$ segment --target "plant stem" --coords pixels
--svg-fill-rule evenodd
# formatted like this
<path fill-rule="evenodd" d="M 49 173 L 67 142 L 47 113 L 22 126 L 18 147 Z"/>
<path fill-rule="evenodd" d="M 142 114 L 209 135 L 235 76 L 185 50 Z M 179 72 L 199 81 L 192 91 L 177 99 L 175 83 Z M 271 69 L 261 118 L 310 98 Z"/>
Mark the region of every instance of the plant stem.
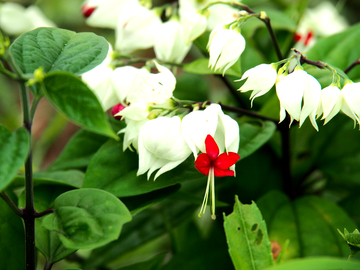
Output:
<path fill-rule="evenodd" d="M 261 18 L 261 14 L 260 16 L 260 20 L 262 20 L 265 24 L 267 28 L 275 50 L 278 58 L 278 60 L 283 60 L 284 58 L 281 51 L 278 43 L 274 32 L 270 22 L 270 19 L 267 15 L 265 18 Z"/>
<path fill-rule="evenodd" d="M 354 67 L 360 64 L 360 58 L 357 59 L 344 70 L 344 74 L 345 72 L 346 74 L 351 71 Z"/>
<path fill-rule="evenodd" d="M 35 258 L 36 254 L 35 241 L 35 214 L 36 212 L 34 208 L 33 197 L 33 181 L 32 160 L 31 137 L 31 133 L 32 121 L 31 117 L 30 108 L 29 94 L 26 87 L 25 82 L 20 82 L 21 90 L 21 97 L 23 113 L 23 120 L 24 126 L 28 131 L 30 135 L 30 148 L 29 155 L 25 163 L 25 206 L 22 217 L 24 221 L 25 225 L 25 230 L 26 264 L 26 270 L 35 270 L 36 266 Z"/>
<path fill-rule="evenodd" d="M 4 191 L 0 193 L 0 197 L 7 203 L 12 210 L 17 216 L 22 217 L 22 211 L 18 208 L 7 194 Z"/>

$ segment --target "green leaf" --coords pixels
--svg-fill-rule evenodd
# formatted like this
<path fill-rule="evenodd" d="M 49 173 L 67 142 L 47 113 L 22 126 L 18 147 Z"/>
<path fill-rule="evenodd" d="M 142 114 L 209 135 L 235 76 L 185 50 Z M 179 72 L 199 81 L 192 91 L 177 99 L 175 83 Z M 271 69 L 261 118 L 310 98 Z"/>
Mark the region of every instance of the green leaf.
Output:
<path fill-rule="evenodd" d="M 260 125 L 254 125 L 244 122 L 239 122 L 240 132 L 240 147 L 239 154 L 242 159 L 250 155 L 258 149 L 268 141 L 272 136 L 276 130 L 276 126 L 275 123 L 269 121 L 265 121 L 260 123 L 259 121 Z"/>
<path fill-rule="evenodd" d="M 131 214 L 122 202 L 115 196 L 105 191 L 97 189 L 79 189 L 64 193 L 55 199 L 54 206 L 55 213 L 46 216 L 43 221 L 43 225 L 46 229 L 58 231 L 60 239 L 64 246 L 70 249 L 87 249 L 100 247 L 118 238 L 123 224 L 131 220 Z"/>
<path fill-rule="evenodd" d="M 357 46 L 360 42 L 360 22 L 345 31 L 320 40 L 311 48 L 307 54 L 307 58 L 314 61 L 319 60 L 327 63 L 335 67 L 339 68 L 343 70 L 347 67 L 358 58 L 360 54 L 360 50 L 359 46 Z M 355 68 L 347 74 L 353 79 L 360 79 L 360 68 Z"/>
<path fill-rule="evenodd" d="M 4 190 L 12 181 L 18 171 L 24 163 L 28 155 L 30 147 L 29 146 L 29 137 L 28 133 L 25 128 L 20 128 L 13 132 L 9 131 L 5 126 L 0 125 L 0 192 Z"/>
<path fill-rule="evenodd" d="M 235 201 L 234 212 L 227 216 L 224 215 L 224 226 L 229 248 L 229 252 L 235 267 L 235 269 L 254 269 L 252 270 L 262 269 L 273 264 L 273 258 L 271 252 L 270 242 L 267 234 L 267 230 L 265 222 L 262 218 L 261 213 L 254 202 L 250 205 L 243 205 L 236 196 Z"/>
<path fill-rule="evenodd" d="M 96 133 L 116 139 L 119 139 L 112 129 L 98 100 L 93 92 L 78 78 L 68 73 L 60 72 L 52 72 L 45 76 L 44 81 L 44 86 L 43 91 L 47 100 L 51 102 L 56 108 L 72 121 L 78 124 L 88 130 Z"/>
<path fill-rule="evenodd" d="M 282 247 L 289 238 L 290 242 L 287 250 L 284 255 L 285 260 L 291 258 L 313 256 L 341 256 L 346 257 L 349 253 L 348 247 L 342 238 L 337 232 L 337 228 L 347 228 L 351 230 L 355 229 L 355 224 L 340 207 L 331 202 L 319 197 L 311 196 L 305 196 L 291 202 L 285 195 L 277 191 L 273 191 L 258 200 L 257 204 L 262 212 L 265 220 L 267 222 L 270 240 L 275 241 Z"/>
<path fill-rule="evenodd" d="M 160 254 L 148 260 L 138 263 L 134 264 L 124 267 L 119 268 L 118 270 L 157 270 L 161 269 L 162 263 L 163 262 L 165 257 L 166 257 L 166 254 L 162 253 L 164 254 Z"/>
<path fill-rule="evenodd" d="M 356 270 L 360 268 L 360 263 L 352 261 L 347 261 L 343 259 L 332 258 L 328 257 L 320 257 L 318 258 L 312 258 L 298 259 L 292 260 L 270 267 L 263 269 L 266 270 L 302 270 L 306 269 L 317 270 L 338 270 L 343 269 L 352 270 Z"/>
<path fill-rule="evenodd" d="M 108 140 L 108 138 L 85 130 L 80 130 L 73 136 L 71 138 L 57 159 L 49 166 L 48 171 L 55 171 L 67 169 L 76 169 L 83 168 L 87 167 L 92 157 L 101 146 L 103 144 Z"/>
<path fill-rule="evenodd" d="M 107 54 L 109 46 L 106 40 L 102 37 L 98 36 L 93 33 L 77 33 L 68 30 L 53 28 L 39 28 L 23 34 L 16 39 L 10 47 L 10 51 L 14 61 L 23 74 L 33 74 L 36 69 L 43 67 L 45 73 L 53 71 L 64 71 L 73 73 L 79 75 L 94 68 L 104 60 Z"/>
<path fill-rule="evenodd" d="M 69 170 L 65 171 L 44 172 L 40 172 L 34 173 L 34 185 L 37 185 L 45 183 L 46 184 L 50 184 L 52 183 L 57 185 L 62 184 L 70 186 L 77 188 L 79 188 L 82 186 L 84 177 L 85 174 L 83 172 L 76 170 Z"/>
<path fill-rule="evenodd" d="M 83 188 L 99 188 L 108 191 L 118 197 L 128 197 L 147 193 L 156 190 L 171 186 L 182 182 L 206 177 L 201 174 L 195 169 L 193 156 L 191 156 L 185 161 L 174 169 L 159 176 L 155 181 L 147 180 L 146 174 L 138 176 L 136 175 L 138 168 L 138 154 L 127 150 L 123 152 L 122 142 L 118 142 L 113 140 L 110 140 L 102 146 L 92 159 L 86 171 Z"/>
<path fill-rule="evenodd" d="M 220 70 L 215 71 L 208 67 L 209 63 L 209 59 L 207 58 L 200 58 L 190 63 L 188 63 L 183 66 L 183 70 L 190 73 L 201 74 L 217 74 L 222 75 L 224 71 Z M 238 61 L 224 73 L 227 75 L 230 75 L 238 77 L 241 77 L 241 73 L 239 61 Z"/>
<path fill-rule="evenodd" d="M 75 249 L 67 249 L 62 243 L 57 232 L 49 230 L 42 226 L 42 221 L 45 217 L 35 218 L 35 235 L 36 239 L 35 243 L 37 248 L 45 257 L 48 263 L 51 264 L 56 262 L 65 258 L 76 251 Z M 67 186 L 42 184 L 34 187 L 34 206 L 37 212 L 41 212 L 50 208 L 57 197 L 63 193 L 72 189 Z M 19 199 L 19 207 L 25 207 L 25 195 L 23 191 Z"/>
<path fill-rule="evenodd" d="M 4 270 L 25 269 L 25 240 L 24 229 L 21 218 L 15 215 L 9 207 L 4 200 L 0 199 L 0 253 L 1 269 Z"/>

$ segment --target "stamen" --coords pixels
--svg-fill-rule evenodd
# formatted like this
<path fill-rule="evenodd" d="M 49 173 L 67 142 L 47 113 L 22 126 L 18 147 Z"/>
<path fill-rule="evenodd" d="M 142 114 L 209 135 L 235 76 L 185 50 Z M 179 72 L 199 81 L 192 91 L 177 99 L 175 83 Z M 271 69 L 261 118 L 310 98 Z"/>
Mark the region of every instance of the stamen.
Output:
<path fill-rule="evenodd" d="M 214 221 L 216 219 L 215 210 L 215 179 L 214 174 L 214 170 L 213 166 L 210 170 L 209 175 L 211 175 L 211 199 L 212 203 L 211 210 L 211 217 Z"/>
<path fill-rule="evenodd" d="M 206 188 L 204 197 L 202 205 L 199 213 L 198 216 L 201 217 L 201 215 L 205 213 L 207 203 L 208 199 L 209 190 L 211 179 L 211 168 L 210 171 L 208 175 L 208 179 Z"/>

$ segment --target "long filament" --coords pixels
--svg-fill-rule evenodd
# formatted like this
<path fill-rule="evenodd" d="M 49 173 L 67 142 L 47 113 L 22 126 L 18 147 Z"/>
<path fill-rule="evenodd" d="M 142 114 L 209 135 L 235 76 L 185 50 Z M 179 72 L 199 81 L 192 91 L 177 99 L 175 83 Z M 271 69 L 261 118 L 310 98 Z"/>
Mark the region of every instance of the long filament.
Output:
<path fill-rule="evenodd" d="M 204 197 L 202 205 L 199 213 L 198 216 L 201 217 L 201 215 L 205 213 L 207 203 L 208 199 L 209 190 L 211 179 L 211 175 L 213 174 L 212 169 L 211 167 L 208 175 L 208 177 L 207 184 Z"/>

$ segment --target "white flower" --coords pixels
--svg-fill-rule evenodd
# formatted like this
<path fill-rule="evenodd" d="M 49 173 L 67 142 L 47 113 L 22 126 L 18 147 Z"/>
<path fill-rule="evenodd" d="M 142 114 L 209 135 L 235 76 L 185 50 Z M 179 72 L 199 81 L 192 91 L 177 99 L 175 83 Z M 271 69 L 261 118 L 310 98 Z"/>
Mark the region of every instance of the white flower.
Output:
<path fill-rule="evenodd" d="M 86 23 L 91 26 L 96 27 L 102 27 L 114 29 L 116 28 L 117 24 L 120 14 L 126 14 L 132 11 L 131 9 L 126 9 L 127 4 L 130 2 L 134 3 L 138 0 L 89 0 L 85 1 L 81 9 L 83 14 L 86 19 Z"/>
<path fill-rule="evenodd" d="M 116 38 L 115 48 L 121 53 L 125 54 L 129 54 L 139 49 L 145 49 L 150 48 L 154 46 L 155 37 L 160 30 L 162 23 L 160 18 L 156 10 L 150 10 L 136 2 L 128 2 L 124 8 L 129 12 L 122 12 L 117 23 L 116 30 L 115 34 Z"/>
<path fill-rule="evenodd" d="M 207 18 L 205 14 L 191 9 L 186 10 L 185 8 L 180 8 L 180 13 L 181 23 L 183 27 L 183 29 L 185 41 L 187 45 L 198 37 L 205 32 L 207 23 Z"/>
<path fill-rule="evenodd" d="M 183 27 L 177 18 L 173 16 L 171 19 L 161 25 L 157 30 L 156 35 L 155 33 L 154 49 L 157 59 L 162 61 L 167 62 L 181 63 L 189 51 L 192 44 L 190 43 L 187 44 L 185 39 Z"/>
<path fill-rule="evenodd" d="M 315 129 L 318 130 L 318 128 L 315 119 L 318 108 L 320 103 L 321 87 L 319 83 L 315 78 L 304 71 L 296 68 L 295 71 L 285 77 L 276 83 L 276 90 L 280 103 L 280 122 L 282 122 L 286 115 L 285 110 L 289 113 L 291 120 L 290 124 L 295 120 L 299 121 L 301 126 L 305 119 L 310 115 L 310 120 Z"/>
<path fill-rule="evenodd" d="M 233 152 L 237 152 L 239 147 L 239 127 L 237 122 L 222 112 L 220 105 L 216 104 L 212 104 L 203 111 L 194 111 L 190 113 L 183 118 L 183 123 L 182 130 L 183 136 L 193 153 L 196 159 L 198 151 L 205 152 L 205 138 L 209 133 L 217 141 L 220 151 Z"/>
<path fill-rule="evenodd" d="M 341 110 L 347 115 L 354 120 L 354 125 L 355 127 L 357 121 L 360 125 L 360 118 L 359 120 L 360 114 L 360 82 L 354 83 L 350 81 L 345 84 L 341 91 L 342 92 L 343 100 Z"/>
<path fill-rule="evenodd" d="M 145 123 L 149 121 L 148 117 L 138 121 L 137 121 L 126 118 L 125 117 L 126 126 L 125 128 L 119 131 L 119 133 L 124 133 L 123 147 L 123 151 L 124 151 L 128 148 L 132 149 L 131 146 L 136 150 L 138 150 L 138 141 L 139 135 L 141 128 Z"/>
<path fill-rule="evenodd" d="M 47 18 L 37 6 L 29 6 L 28 8 L 24 8 L 22 5 L 15 3 L 7 2 L 9 3 L 0 4 L 0 28 L 5 32 L 10 35 L 19 35 L 23 33 L 34 29 L 38 27 L 57 27 L 54 23 Z"/>
<path fill-rule="evenodd" d="M 191 151 L 187 145 L 181 134 L 181 120 L 177 115 L 171 118 L 165 117 L 159 117 L 149 121 L 144 124 L 141 129 L 138 142 L 139 158 L 139 168 L 137 174 L 138 175 L 144 174 L 148 170 L 147 176 L 148 180 L 155 170 L 160 169 L 155 175 L 154 180 L 162 174 L 174 168 L 184 161 L 191 153 Z"/>
<path fill-rule="evenodd" d="M 342 106 L 342 100 L 343 102 L 342 94 L 341 90 L 336 86 L 334 85 L 330 85 L 322 90 L 321 93 L 321 110 L 323 114 L 322 119 L 322 120 L 325 119 L 324 124 L 324 125 L 330 121 L 340 110 Z"/>
<path fill-rule="evenodd" d="M 254 99 L 265 94 L 272 88 L 275 83 L 277 77 L 277 73 L 276 68 L 273 64 L 262 64 L 250 69 L 245 72 L 239 81 L 243 80 L 247 78 L 246 82 L 238 89 L 241 92 L 246 92 L 252 90 L 253 91 L 250 97 L 251 101 L 251 107 Z"/>
<path fill-rule="evenodd" d="M 221 25 L 225 25 L 230 23 L 237 19 L 239 16 L 239 10 L 236 8 L 223 4 L 218 4 L 211 6 L 208 10 L 210 11 L 210 15 L 208 19 L 208 22 L 207 29 L 211 31 L 211 30 L 215 29 L 216 26 Z M 215 1 L 211 1 L 209 2 L 213 2 Z"/>
<path fill-rule="evenodd" d="M 209 66 L 216 71 L 216 70 L 223 69 L 223 74 L 225 74 L 225 71 L 233 65 L 238 59 L 245 48 L 245 40 L 241 34 L 237 30 L 231 29 L 225 29 L 223 25 L 219 25 L 211 32 L 207 46 L 210 56 L 209 62 Z"/>

